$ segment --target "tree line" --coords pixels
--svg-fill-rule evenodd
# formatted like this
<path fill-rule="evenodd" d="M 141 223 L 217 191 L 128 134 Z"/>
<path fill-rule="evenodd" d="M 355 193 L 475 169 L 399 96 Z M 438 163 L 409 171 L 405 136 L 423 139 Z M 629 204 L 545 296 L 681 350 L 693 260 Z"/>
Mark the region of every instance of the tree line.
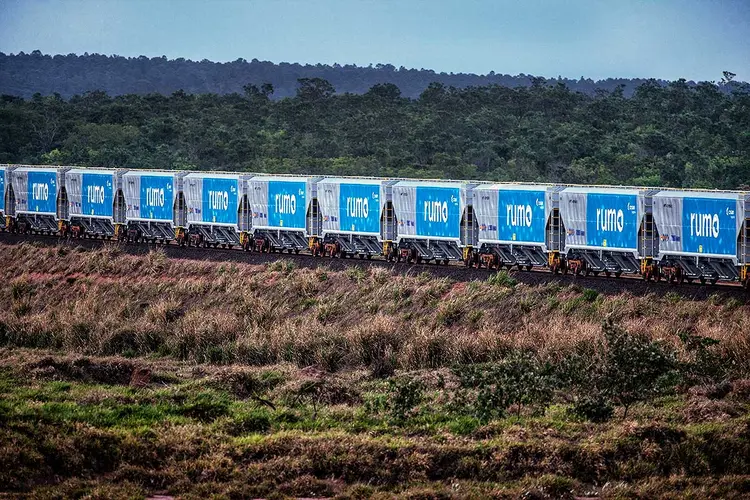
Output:
<path fill-rule="evenodd" d="M 212 93 L 221 94 L 240 93 L 247 82 L 259 83 L 270 82 L 275 88 L 274 99 L 295 96 L 298 78 L 322 78 L 333 84 L 340 93 L 366 93 L 374 84 L 391 83 L 399 87 L 404 97 L 417 98 L 433 82 L 460 88 L 475 86 L 500 85 L 510 87 L 531 86 L 536 76 L 523 74 L 513 75 L 490 72 L 485 75 L 437 72 L 427 69 L 396 67 L 390 64 L 377 64 L 364 67 L 351 64 L 304 64 L 240 59 L 223 63 L 205 60 L 168 59 L 164 57 L 129 57 L 88 54 L 47 55 L 37 50 L 30 53 L 6 54 L 0 52 L 0 93 L 30 98 L 36 92 L 49 96 L 56 92 L 66 98 L 89 91 L 102 90 L 111 95 L 162 93 L 168 95 L 181 89 L 190 94 Z M 600 80 L 585 78 L 566 78 L 559 76 L 550 80 L 551 84 L 562 83 L 572 90 L 594 95 L 598 91 L 613 91 L 621 85 L 625 96 L 630 97 L 636 88 L 648 80 L 641 78 L 611 78 Z M 659 80 L 661 86 L 667 85 L 667 81 Z M 687 85 L 696 86 L 691 80 Z"/>
<path fill-rule="evenodd" d="M 590 94 L 574 91 L 565 85 L 534 78 L 530 86 L 512 88 L 495 84 L 457 88 L 433 81 L 414 99 L 404 96 L 397 84 L 377 83 L 361 94 L 339 93 L 331 82 L 318 77 L 297 79 L 294 96 L 273 100 L 277 88 L 271 83 L 244 85 L 241 92 L 196 94 L 180 90 L 168 95 L 154 93 L 111 96 L 100 90 L 67 97 L 37 94 L 27 99 L 6 94 L 0 97 L 0 162 L 69 164 L 125 168 L 206 169 L 258 172 L 422 177 L 506 181 L 535 181 L 733 189 L 746 185 L 750 176 L 750 93 L 742 86 L 730 84 L 645 81 L 627 98 L 622 87 Z"/>

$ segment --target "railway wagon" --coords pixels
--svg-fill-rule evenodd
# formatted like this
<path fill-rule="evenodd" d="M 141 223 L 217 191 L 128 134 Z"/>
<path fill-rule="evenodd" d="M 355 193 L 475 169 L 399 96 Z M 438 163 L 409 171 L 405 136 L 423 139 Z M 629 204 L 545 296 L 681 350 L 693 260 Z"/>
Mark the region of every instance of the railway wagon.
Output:
<path fill-rule="evenodd" d="M 92 237 L 114 237 L 116 226 L 125 222 L 125 208 L 122 196 L 122 171 L 111 170 L 81 169 L 74 168 L 66 171 L 63 176 L 63 181 L 59 194 L 59 209 L 57 215 L 61 232 L 64 236 L 69 231 L 75 237 L 86 235 Z"/>
<path fill-rule="evenodd" d="M 471 195 L 474 185 L 460 182 L 412 181 L 397 181 L 392 188 L 392 194 L 396 223 L 398 252 L 396 258 L 419 262 L 433 261 L 446 263 L 465 259 L 463 249 L 474 244 L 474 229 L 471 223 Z"/>
<path fill-rule="evenodd" d="M 185 198 L 182 184 L 185 173 L 150 171 L 128 171 L 123 176 L 123 187 L 126 210 L 127 232 L 124 238 L 130 241 L 145 241 L 166 243 L 173 240 L 181 240 L 184 235 L 180 233 L 186 223 Z"/>
<path fill-rule="evenodd" d="M 57 203 L 60 186 L 64 184 L 65 167 L 38 167 L 20 166 L 7 170 L 10 178 L 6 183 L 6 216 L 12 217 L 12 223 L 8 229 L 24 233 L 31 232 L 36 232 L 44 234 L 56 234 L 59 230 L 57 220 Z"/>
<path fill-rule="evenodd" d="M 269 176 L 253 176 L 247 182 L 247 188 L 251 218 L 252 241 L 248 240 L 244 245 L 247 250 L 251 247 L 258 251 L 287 251 L 296 253 L 311 246 L 311 239 L 320 237 L 322 229 L 322 219 L 317 198 L 319 177 Z"/>
<path fill-rule="evenodd" d="M 750 259 L 750 249 L 748 245 L 748 217 L 750 213 L 750 193 L 726 192 L 707 192 L 663 190 L 653 196 L 653 213 L 655 225 L 659 235 L 657 260 L 660 274 L 670 281 L 695 280 L 715 282 L 719 280 L 737 280 L 746 281 L 746 267 Z"/>
<path fill-rule="evenodd" d="M 313 248 L 313 253 L 343 256 L 352 255 L 368 258 L 390 252 L 388 247 L 395 239 L 395 224 L 392 200 L 392 186 L 396 181 L 377 179 L 359 179 L 325 178 L 318 182 L 317 190 L 322 222 L 321 241 L 318 246 Z"/>
<path fill-rule="evenodd" d="M 559 209 L 561 220 L 561 228 L 565 237 L 561 252 L 566 258 L 558 262 L 551 258 L 550 262 L 554 272 L 560 268 L 564 271 L 569 270 L 577 274 L 582 272 L 597 274 L 603 272 L 607 275 L 636 274 L 641 272 L 639 261 L 642 257 L 639 251 L 639 234 L 645 214 L 650 210 L 648 202 L 656 191 L 627 188 L 585 187 L 566 187 L 559 192 Z"/>
<path fill-rule="evenodd" d="M 535 266 L 543 266 L 548 264 L 547 249 L 558 250 L 562 238 L 560 234 L 553 234 L 552 215 L 557 213 L 558 194 L 562 187 L 549 185 L 498 184 L 477 185 L 473 191 L 473 210 L 478 231 L 477 245 L 478 249 L 471 264 L 493 268 L 504 266 L 530 269 Z"/>
<path fill-rule="evenodd" d="M 239 231 L 240 215 L 239 217 L 240 201 L 246 196 L 245 189 L 245 181 L 248 176 L 237 174 L 207 173 L 192 172 L 184 176 L 183 183 L 183 192 L 185 199 L 187 234 L 186 241 L 189 246 L 221 246 L 227 249 L 240 244 Z"/>

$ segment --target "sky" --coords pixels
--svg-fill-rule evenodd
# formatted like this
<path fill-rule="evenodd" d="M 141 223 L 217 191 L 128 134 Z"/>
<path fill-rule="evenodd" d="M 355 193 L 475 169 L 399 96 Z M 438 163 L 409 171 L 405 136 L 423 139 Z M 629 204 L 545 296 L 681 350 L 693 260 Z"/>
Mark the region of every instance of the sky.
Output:
<path fill-rule="evenodd" d="M 719 81 L 725 69 L 736 73 L 739 80 L 750 81 L 750 0 L 285 0 L 0 0 L 0 51 L 7 53 L 30 52 L 36 49 L 48 54 L 93 53 L 219 61 L 232 61 L 239 58 L 286 62 L 365 65 L 380 63 L 445 72 L 527 74 L 550 77 L 588 78 L 633 77 Z"/>

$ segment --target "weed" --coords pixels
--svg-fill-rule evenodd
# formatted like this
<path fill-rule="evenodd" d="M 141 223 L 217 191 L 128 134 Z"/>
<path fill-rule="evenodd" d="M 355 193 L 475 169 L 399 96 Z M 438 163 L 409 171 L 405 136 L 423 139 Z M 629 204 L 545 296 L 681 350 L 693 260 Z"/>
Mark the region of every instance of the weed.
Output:
<path fill-rule="evenodd" d="M 354 266 L 346 269 L 345 273 L 348 278 L 353 281 L 359 284 L 364 281 L 367 277 L 367 273 L 364 269 L 359 266 Z"/>
<path fill-rule="evenodd" d="M 464 314 L 463 305 L 454 300 L 452 300 L 442 305 L 437 314 L 436 319 L 439 324 L 449 327 L 459 322 L 462 318 Z"/>
<path fill-rule="evenodd" d="M 403 378 L 401 379 L 391 379 L 388 384 L 389 394 L 386 404 L 391 420 L 397 424 L 403 424 L 413 414 L 413 410 L 424 400 L 424 385 L 420 380 L 409 378 Z"/>
<path fill-rule="evenodd" d="M 496 273 L 491 275 L 487 278 L 487 282 L 489 285 L 503 287 L 512 288 L 517 285 L 517 280 L 513 278 L 505 271 L 499 271 Z"/>
<path fill-rule="evenodd" d="M 279 259 L 279 260 L 268 263 L 266 267 L 268 271 L 277 272 L 287 275 L 291 274 L 296 268 L 295 262 L 288 259 Z"/>
<path fill-rule="evenodd" d="M 599 294 L 596 290 L 590 289 L 586 288 L 588 289 L 584 289 L 582 295 L 583 299 L 587 302 L 593 302 L 598 298 Z"/>

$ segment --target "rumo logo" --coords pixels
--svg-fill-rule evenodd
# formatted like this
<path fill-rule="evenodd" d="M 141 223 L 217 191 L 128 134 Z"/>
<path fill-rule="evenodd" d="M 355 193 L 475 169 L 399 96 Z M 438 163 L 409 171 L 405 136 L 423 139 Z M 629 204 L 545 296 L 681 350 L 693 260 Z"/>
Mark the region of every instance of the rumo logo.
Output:
<path fill-rule="evenodd" d="M 532 223 L 532 207 L 529 205 L 506 205 L 506 225 L 516 227 L 531 227 Z"/>
<path fill-rule="evenodd" d="M 209 191 L 209 204 L 212 210 L 227 210 L 229 205 L 228 202 L 228 192 L 224 191 Z"/>
<path fill-rule="evenodd" d="M 103 186 L 87 186 L 87 198 L 89 203 L 96 204 L 103 204 L 105 199 L 105 191 Z"/>
<path fill-rule="evenodd" d="M 448 223 L 448 206 L 447 202 L 433 201 L 424 201 L 424 220 L 431 222 L 439 222 Z"/>
<path fill-rule="evenodd" d="M 297 206 L 297 200 L 295 194 L 275 194 L 275 200 L 276 212 L 282 214 L 296 214 Z"/>
<path fill-rule="evenodd" d="M 710 214 L 690 213 L 690 230 L 691 236 L 708 237 L 718 238 L 720 230 L 718 214 Z"/>
<path fill-rule="evenodd" d="M 164 207 L 165 203 L 165 194 L 163 188 L 147 188 L 146 193 L 146 206 Z"/>
<path fill-rule="evenodd" d="M 32 196 L 34 200 L 48 200 L 49 196 L 49 188 L 48 184 L 44 183 L 32 183 Z"/>
<path fill-rule="evenodd" d="M 348 216 L 353 217 L 363 218 L 367 218 L 369 213 L 369 209 L 368 198 L 347 197 L 346 204 L 346 212 Z"/>
<path fill-rule="evenodd" d="M 624 215 L 622 210 L 600 208 L 596 210 L 596 229 L 606 232 L 622 232 L 624 228 Z"/>

